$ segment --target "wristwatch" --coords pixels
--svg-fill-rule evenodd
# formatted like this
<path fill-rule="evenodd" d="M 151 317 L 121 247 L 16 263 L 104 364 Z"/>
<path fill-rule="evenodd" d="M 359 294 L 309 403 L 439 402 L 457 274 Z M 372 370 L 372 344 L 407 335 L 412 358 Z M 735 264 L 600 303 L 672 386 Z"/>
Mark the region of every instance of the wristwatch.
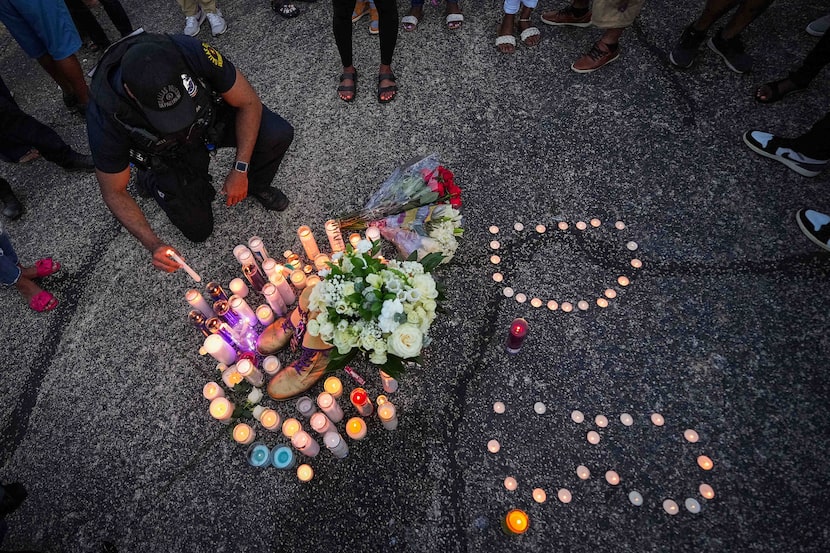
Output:
<path fill-rule="evenodd" d="M 239 172 L 243 173 L 247 173 L 249 168 L 249 163 L 242 161 L 237 160 L 234 165 L 234 169 Z"/>

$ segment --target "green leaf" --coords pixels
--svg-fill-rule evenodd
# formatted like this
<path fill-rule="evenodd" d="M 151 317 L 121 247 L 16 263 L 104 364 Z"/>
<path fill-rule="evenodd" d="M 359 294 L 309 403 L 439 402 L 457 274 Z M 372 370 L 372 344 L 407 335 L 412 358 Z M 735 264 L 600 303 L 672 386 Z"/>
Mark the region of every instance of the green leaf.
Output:
<path fill-rule="evenodd" d="M 397 379 L 405 373 L 405 367 L 402 359 L 396 356 L 391 354 L 387 354 L 387 362 L 382 366 L 382 370 L 391 376 Z"/>
<path fill-rule="evenodd" d="M 332 374 L 342 369 L 351 362 L 358 352 L 358 348 L 354 348 L 345 354 L 340 354 L 338 350 L 335 347 L 330 355 L 329 361 L 325 370 L 325 374 Z"/>
<path fill-rule="evenodd" d="M 445 257 L 439 252 L 434 252 L 425 256 L 421 261 L 421 263 L 424 267 L 425 272 L 430 272 L 438 266 Z"/>
<path fill-rule="evenodd" d="M 417 250 L 415 250 L 407 257 L 406 261 L 417 261 L 418 259 L 418 254 Z"/>

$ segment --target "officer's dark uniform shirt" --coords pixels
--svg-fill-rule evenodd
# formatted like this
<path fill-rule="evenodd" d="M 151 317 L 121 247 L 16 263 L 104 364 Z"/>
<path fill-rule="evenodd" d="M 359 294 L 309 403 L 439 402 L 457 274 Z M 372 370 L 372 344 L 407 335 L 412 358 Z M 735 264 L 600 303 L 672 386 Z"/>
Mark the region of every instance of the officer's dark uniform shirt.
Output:
<path fill-rule="evenodd" d="M 89 142 L 96 168 L 105 173 L 120 173 L 129 166 L 131 142 L 125 129 L 111 119 L 110 115 L 104 113 L 91 98 L 87 110 L 87 126 Z M 236 78 L 235 66 L 210 45 L 188 36 L 170 34 L 170 38 L 184 58 L 188 67 L 196 73 L 190 77 L 204 79 L 219 95 L 233 88 Z M 129 97 L 123 89 L 120 68 L 112 74 L 112 84 L 115 90 L 124 97 Z M 153 71 L 150 66 L 146 71 Z"/>

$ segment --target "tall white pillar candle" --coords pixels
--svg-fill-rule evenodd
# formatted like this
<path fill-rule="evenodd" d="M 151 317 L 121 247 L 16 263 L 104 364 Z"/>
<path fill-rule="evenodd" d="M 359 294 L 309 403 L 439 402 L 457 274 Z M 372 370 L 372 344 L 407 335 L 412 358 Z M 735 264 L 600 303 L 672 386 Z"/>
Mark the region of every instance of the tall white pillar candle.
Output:
<path fill-rule="evenodd" d="M 185 295 L 185 298 L 189 305 L 203 314 L 207 318 L 214 317 L 215 313 L 209 303 L 205 300 L 200 292 L 194 289 L 188 289 Z"/>
<path fill-rule="evenodd" d="M 398 420 L 395 407 L 391 402 L 386 402 L 377 408 L 378 415 L 385 429 L 390 430 L 395 430 L 398 425 Z"/>
<path fill-rule="evenodd" d="M 244 298 L 249 294 L 249 289 L 247 285 L 243 279 L 239 278 L 235 278 L 230 281 L 229 286 L 232 293 L 237 296 Z"/>
<path fill-rule="evenodd" d="M 344 458 L 348 456 L 349 450 L 348 445 L 336 431 L 329 431 L 324 436 L 324 443 L 334 456 L 338 458 Z"/>
<path fill-rule="evenodd" d="M 258 322 L 262 325 L 266 327 L 270 325 L 274 322 L 274 315 L 272 309 L 267 305 L 259 305 L 255 311 Z"/>
<path fill-rule="evenodd" d="M 304 224 L 303 226 L 299 227 L 297 231 L 300 241 L 304 249 L 306 255 L 306 259 L 313 261 L 316 256 L 320 254 L 319 248 L 310 228 Z"/>
<path fill-rule="evenodd" d="M 248 241 L 248 245 L 251 251 L 259 256 L 261 261 L 270 258 L 262 240 L 259 236 L 252 236 Z"/>
<path fill-rule="evenodd" d="M 342 232 L 340 226 L 336 220 L 332 219 L 325 222 L 325 229 L 331 248 L 332 252 L 341 252 L 345 251 L 345 243 L 342 236 Z"/>
<path fill-rule="evenodd" d="M 236 245 L 233 250 L 233 255 L 241 265 L 240 255 L 241 256 L 243 252 L 251 253 L 250 249 L 245 245 Z"/>
<path fill-rule="evenodd" d="M 343 419 L 344 414 L 342 409 L 332 395 L 326 391 L 317 396 L 317 403 L 320 408 L 328 417 L 332 422 L 337 423 Z"/>
<path fill-rule="evenodd" d="M 392 377 L 388 374 L 383 371 L 380 371 L 380 375 L 382 382 L 383 389 L 387 393 L 394 393 L 398 388 L 398 384 L 397 380 Z"/>
<path fill-rule="evenodd" d="M 275 260 L 271 258 L 266 258 L 262 263 L 262 269 L 266 276 L 269 277 L 276 272 L 281 272 L 282 268 Z"/>
<path fill-rule="evenodd" d="M 196 283 L 201 282 L 201 276 L 197 273 L 177 254 L 172 249 L 168 249 L 166 253 L 169 258 L 180 265 L 180 266 Z"/>
<path fill-rule="evenodd" d="M 291 440 L 294 447 L 308 457 L 314 457 L 320 452 L 319 444 L 307 432 L 300 430 L 292 436 Z"/>
<path fill-rule="evenodd" d="M 286 304 L 276 286 L 272 282 L 268 282 L 262 289 L 262 292 L 265 297 L 266 301 L 273 311 L 279 316 L 284 316 L 288 310 Z"/>
<path fill-rule="evenodd" d="M 235 363 L 237 356 L 236 352 L 219 334 L 212 334 L 206 338 L 203 345 L 206 351 L 219 362 L 229 365 Z"/>
<path fill-rule="evenodd" d="M 253 310 L 247 302 L 241 296 L 233 295 L 229 299 L 229 304 L 232 310 L 247 320 L 250 325 L 256 324 L 257 318 Z"/>
<path fill-rule="evenodd" d="M 311 415 L 310 423 L 311 427 L 319 434 L 323 435 L 331 431 L 336 431 L 335 427 L 324 413 L 320 412 L 317 412 Z"/>
<path fill-rule="evenodd" d="M 296 299 L 295 295 L 289 284 L 286 280 L 282 272 L 276 272 L 269 277 L 270 282 L 275 285 L 283 300 L 287 307 L 288 306 L 292 305 Z"/>

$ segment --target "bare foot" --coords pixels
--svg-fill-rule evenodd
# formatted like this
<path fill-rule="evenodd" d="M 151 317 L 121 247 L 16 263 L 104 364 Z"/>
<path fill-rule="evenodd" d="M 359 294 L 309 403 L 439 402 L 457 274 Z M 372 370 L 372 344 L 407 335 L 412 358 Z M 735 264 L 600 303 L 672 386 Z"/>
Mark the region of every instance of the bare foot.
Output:
<path fill-rule="evenodd" d="M 21 276 L 15 286 L 28 303 L 38 294 L 43 291 L 35 282 L 25 276 L 21 275 Z M 43 310 L 49 310 L 54 308 L 58 303 L 56 299 L 53 297 Z"/>
<path fill-rule="evenodd" d="M 789 94 L 803 88 L 799 86 L 789 78 L 783 79 L 763 84 L 756 90 L 756 99 L 761 102 L 766 103 L 774 102 L 782 99 Z"/>
<path fill-rule="evenodd" d="M 379 99 L 384 103 L 391 101 L 397 95 L 397 90 L 396 81 L 392 79 L 387 78 L 379 80 L 378 87 L 379 90 L 386 87 L 394 87 L 396 88 L 379 93 Z M 379 75 L 387 74 L 394 76 L 390 65 L 379 65 Z"/>
<path fill-rule="evenodd" d="M 354 100 L 356 93 L 356 69 L 352 66 L 347 68 L 343 68 L 340 83 L 337 90 L 340 99 L 347 102 Z M 350 78 L 347 76 L 349 75 L 353 76 Z"/>
<path fill-rule="evenodd" d="M 513 37 L 514 15 L 505 13 L 498 31 L 498 37 L 509 36 Z M 515 52 L 515 44 L 505 43 L 497 44 L 498 50 L 502 53 L 509 54 Z"/>
<path fill-rule="evenodd" d="M 447 3 L 445 15 L 458 14 L 462 14 L 462 10 L 458 1 L 448 1 Z M 461 28 L 463 24 L 463 21 L 455 21 L 449 22 L 447 24 L 449 30 L 457 30 Z"/>

